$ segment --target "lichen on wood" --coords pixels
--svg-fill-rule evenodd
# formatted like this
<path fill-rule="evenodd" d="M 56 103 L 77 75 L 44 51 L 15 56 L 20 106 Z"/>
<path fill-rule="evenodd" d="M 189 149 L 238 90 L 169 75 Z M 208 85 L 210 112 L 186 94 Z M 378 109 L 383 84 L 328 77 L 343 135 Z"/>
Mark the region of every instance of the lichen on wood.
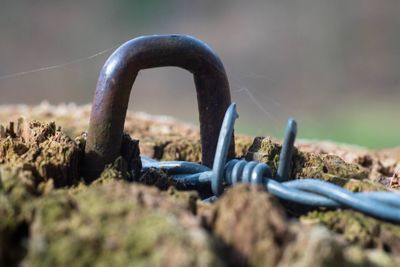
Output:
<path fill-rule="evenodd" d="M 142 173 L 139 157 L 140 152 L 161 159 L 201 161 L 201 153 L 198 128 L 175 121 L 128 113 L 120 156 L 105 168 L 101 175 L 93 181 L 86 181 L 79 175 L 85 143 L 85 134 L 90 108 L 71 105 L 57 107 L 43 105 L 21 109 L 31 119 L 36 116 L 36 121 L 19 120 L 0 129 L 0 266 L 73 266 L 77 265 L 104 266 L 146 266 L 153 265 L 176 266 L 319 266 L 394 266 L 400 265 L 399 251 L 399 226 L 386 223 L 349 210 L 307 210 L 296 214 L 289 212 L 288 207 L 263 189 L 242 185 L 231 187 L 216 203 L 204 203 L 199 192 L 187 191 L 163 172 L 155 169 Z M 322 179 L 338 184 L 352 191 L 394 190 L 397 176 L 395 170 L 400 158 L 395 149 L 381 152 L 329 144 L 298 142 L 294 156 L 292 177 L 299 179 L 306 177 Z M 236 135 L 236 156 L 269 163 L 275 174 L 282 142 L 269 138 L 258 138 Z M 19 109 L 14 107 L 11 114 L 2 109 L 0 119 L 12 117 Z M 54 123 L 49 120 L 63 126 L 63 131 Z"/>
<path fill-rule="evenodd" d="M 385 222 L 380 221 L 357 212 L 348 210 L 337 210 L 335 211 L 314 211 L 301 217 L 300 220 L 305 224 L 314 224 L 318 223 L 326 226 L 333 231 L 341 234 L 349 242 L 353 244 L 357 244 L 365 248 L 377 248 L 392 252 L 397 256 L 400 252 L 400 226 Z"/>
<path fill-rule="evenodd" d="M 36 121 L 28 122 L 23 119 L 19 119 L 15 129 L 14 123 L 10 123 L 5 129 L 5 133 L 0 139 L 0 178 L 3 188 L 8 188 L 17 183 L 24 185 L 27 189 L 38 194 L 53 187 L 57 188 L 65 186 L 70 186 L 76 183 L 80 179 L 78 165 L 83 154 L 81 148 L 72 140 L 61 131 L 61 129 L 56 127 L 55 123 L 43 123 Z"/>
<path fill-rule="evenodd" d="M 313 178 L 320 179 L 334 183 L 354 192 L 364 191 L 368 191 L 387 190 L 383 185 L 371 180 L 368 180 L 369 170 L 356 163 L 350 163 L 335 155 L 325 154 L 319 154 L 311 152 L 304 152 L 295 147 L 292 163 L 292 168 L 291 177 L 299 179 L 306 178 Z M 245 158 L 248 160 L 255 160 L 266 163 L 271 167 L 273 174 L 275 174 L 277 170 L 281 148 L 281 144 L 271 138 L 256 137 Z"/>
<path fill-rule="evenodd" d="M 129 185 L 122 181 L 116 181 L 109 183 L 91 186 L 85 190 L 72 195 L 64 191 L 54 192 L 38 201 L 34 218 L 31 225 L 31 237 L 29 242 L 28 253 L 22 263 L 28 266 L 146 266 L 201 266 L 222 265 L 222 261 L 213 249 L 213 239 L 200 225 L 198 220 L 192 215 L 190 211 L 180 206 L 166 194 L 161 194 L 158 190 L 149 187 L 134 185 Z"/>

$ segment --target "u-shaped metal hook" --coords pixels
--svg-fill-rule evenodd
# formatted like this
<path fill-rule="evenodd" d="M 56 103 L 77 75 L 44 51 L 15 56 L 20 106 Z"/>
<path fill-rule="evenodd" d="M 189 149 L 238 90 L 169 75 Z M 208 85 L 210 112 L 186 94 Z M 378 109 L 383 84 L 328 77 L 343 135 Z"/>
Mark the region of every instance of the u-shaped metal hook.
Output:
<path fill-rule="evenodd" d="M 93 102 L 87 141 L 85 151 L 85 162 L 84 171 L 86 176 L 94 178 L 102 171 L 105 165 L 114 161 L 120 152 L 122 136 L 130 92 L 138 72 L 143 69 L 167 66 L 176 66 L 187 70 L 193 74 L 196 88 L 199 113 L 203 165 L 212 166 L 219 133 L 225 112 L 231 102 L 229 83 L 222 63 L 218 57 L 208 45 L 193 37 L 185 35 L 155 35 L 153 36 L 145 36 L 133 39 L 120 46 L 107 60 L 100 73 Z M 234 157 L 234 138 L 232 138 L 229 157 Z"/>

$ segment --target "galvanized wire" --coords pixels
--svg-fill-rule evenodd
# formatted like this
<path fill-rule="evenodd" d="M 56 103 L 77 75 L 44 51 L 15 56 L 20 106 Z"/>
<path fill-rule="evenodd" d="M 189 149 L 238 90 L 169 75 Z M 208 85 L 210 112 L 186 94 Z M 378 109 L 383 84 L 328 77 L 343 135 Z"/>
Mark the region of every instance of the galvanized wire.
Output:
<path fill-rule="evenodd" d="M 237 118 L 236 105 L 232 104 L 227 111 L 221 129 L 214 161 L 213 169 L 200 164 L 184 161 L 163 161 L 159 162 L 142 156 L 142 161 L 144 170 L 151 168 L 161 169 L 179 182 L 195 187 L 210 184 L 215 196 L 206 201 L 211 201 L 222 194 L 225 187 L 239 183 L 245 183 L 264 186 L 267 191 L 281 199 L 299 204 L 315 207 L 338 208 L 345 208 L 352 209 L 383 220 L 400 224 L 400 194 L 393 192 L 351 192 L 337 185 L 321 180 L 310 178 L 291 180 L 289 176 L 295 137 L 297 130 L 297 126 L 294 120 L 289 120 L 280 156 L 278 170 L 276 177 L 272 177 L 271 169 L 267 164 L 258 162 L 233 159 L 227 162 L 227 155 L 235 119 Z"/>

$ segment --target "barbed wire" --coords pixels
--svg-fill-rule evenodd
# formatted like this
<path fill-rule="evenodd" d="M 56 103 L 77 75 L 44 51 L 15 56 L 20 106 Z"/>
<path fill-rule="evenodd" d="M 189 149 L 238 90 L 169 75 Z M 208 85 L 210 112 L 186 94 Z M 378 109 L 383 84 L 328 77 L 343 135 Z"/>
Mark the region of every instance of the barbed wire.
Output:
<path fill-rule="evenodd" d="M 332 183 L 313 178 L 305 178 L 291 181 L 289 176 L 292 159 L 292 153 L 294 146 L 294 140 L 297 133 L 297 124 L 293 119 L 289 121 L 280 155 L 277 175 L 273 178 L 270 167 L 264 163 L 234 159 L 227 161 L 227 154 L 236 116 L 236 105 L 232 104 L 227 111 L 221 129 L 215 156 L 214 164 L 212 169 L 200 164 L 186 161 L 156 161 L 146 157 L 142 157 L 143 171 L 153 167 L 164 171 L 178 182 L 192 188 L 210 184 L 214 195 L 204 201 L 214 201 L 223 193 L 224 187 L 242 183 L 246 183 L 254 185 L 262 185 L 267 191 L 281 199 L 299 204 L 315 207 L 352 209 L 383 220 L 400 224 L 400 194 L 393 192 L 352 192 Z"/>

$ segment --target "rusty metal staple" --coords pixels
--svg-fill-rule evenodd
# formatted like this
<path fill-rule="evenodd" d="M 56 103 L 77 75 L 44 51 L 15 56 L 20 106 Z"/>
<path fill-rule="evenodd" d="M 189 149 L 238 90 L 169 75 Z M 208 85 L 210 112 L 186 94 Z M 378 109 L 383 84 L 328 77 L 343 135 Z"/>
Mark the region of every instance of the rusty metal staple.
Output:
<path fill-rule="evenodd" d="M 98 176 L 106 164 L 113 162 L 120 152 L 121 141 L 126 113 L 131 89 L 139 70 L 166 66 L 176 66 L 187 70 L 193 74 L 196 88 L 199 113 L 202 150 L 202 161 L 207 167 L 212 165 L 218 134 L 224 115 L 225 111 L 231 102 L 229 83 L 222 63 L 218 57 L 208 45 L 193 37 L 185 35 L 154 35 L 135 38 L 120 46 L 107 60 L 100 73 L 93 102 L 85 154 L 84 174 L 92 179 Z M 234 156 L 234 140 L 232 139 L 230 150 L 230 156 Z"/>

